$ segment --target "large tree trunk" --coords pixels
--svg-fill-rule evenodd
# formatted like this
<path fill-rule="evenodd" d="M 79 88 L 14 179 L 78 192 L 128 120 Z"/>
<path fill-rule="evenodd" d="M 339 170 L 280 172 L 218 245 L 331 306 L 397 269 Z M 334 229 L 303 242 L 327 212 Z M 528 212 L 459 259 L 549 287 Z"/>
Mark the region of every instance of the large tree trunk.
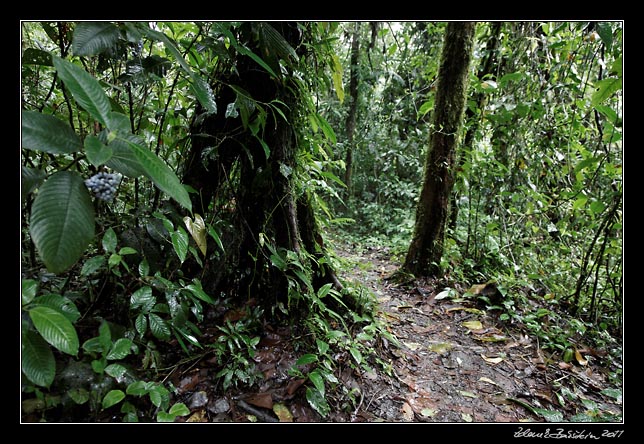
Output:
<path fill-rule="evenodd" d="M 244 301 L 255 300 L 268 317 L 275 320 L 283 314 L 294 320 L 305 305 L 293 301 L 295 286 L 305 292 L 313 284 L 322 285 L 330 281 L 338 290 L 342 287 L 331 268 L 309 259 L 325 255 L 310 201 L 304 196 L 295 196 L 293 182 L 297 165 L 296 129 L 301 108 L 298 86 L 289 74 L 278 80 L 249 57 L 240 55 L 235 61 L 235 68 L 219 81 L 220 89 L 216 90 L 220 112 L 197 120 L 192 129 L 192 148 L 184 178 L 184 182 L 198 190 L 195 207 L 206 212 L 215 197 L 221 194 L 219 201 L 215 200 L 214 211 L 227 204 L 232 230 L 227 234 L 226 256 L 211 263 L 203 278 L 209 291 L 240 297 Z M 281 72 L 276 58 L 271 64 L 269 43 L 255 37 L 270 25 L 248 22 L 239 27 L 239 38 L 253 53 L 264 55 L 267 65 L 275 64 L 272 71 Z M 302 36 L 296 23 L 280 22 L 270 24 L 293 49 L 298 50 Z M 248 127 L 244 129 L 241 115 L 235 118 L 222 116 L 227 104 L 249 98 L 255 103 L 248 107 Z M 281 112 L 257 113 L 258 108 L 276 102 Z M 298 261 L 305 271 L 299 274 L 283 265 L 289 261 Z M 252 130 L 253 120 L 259 117 L 261 123 Z M 244 90 L 242 98 L 235 92 Z M 220 198 L 230 196 L 227 202 Z"/>
<path fill-rule="evenodd" d="M 462 124 L 465 106 L 470 64 L 476 26 L 476 22 L 451 22 L 447 25 L 439 70 L 435 106 L 430 125 L 430 143 L 425 166 L 425 176 L 417 208 L 414 234 L 402 268 L 415 275 L 434 276 L 440 273 L 440 264 L 443 252 L 444 233 L 449 209 L 449 201 L 453 184 L 453 168 L 456 148 Z"/>
<path fill-rule="evenodd" d="M 345 173 L 344 180 L 346 187 L 346 193 L 349 198 L 351 196 L 352 184 L 353 154 L 355 130 L 356 126 L 358 102 L 359 70 L 360 28 L 360 22 L 355 22 L 352 37 L 350 63 L 349 102 L 349 110 L 346 121 L 347 148 L 345 160 Z"/>

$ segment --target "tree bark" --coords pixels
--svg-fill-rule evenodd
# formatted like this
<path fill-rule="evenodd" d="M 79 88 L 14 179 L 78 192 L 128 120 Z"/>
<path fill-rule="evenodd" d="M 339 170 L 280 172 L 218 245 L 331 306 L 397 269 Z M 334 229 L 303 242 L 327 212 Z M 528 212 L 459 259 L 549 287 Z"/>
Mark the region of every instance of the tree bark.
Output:
<path fill-rule="evenodd" d="M 360 41 L 359 37 L 360 31 L 360 22 L 355 22 L 352 37 L 350 64 L 350 72 L 349 95 L 350 100 L 349 109 L 345 125 L 347 137 L 347 148 L 345 160 L 345 171 L 344 182 L 346 186 L 346 195 L 351 197 L 352 180 L 354 137 L 357 117 L 358 99 L 359 71 L 359 57 Z"/>
<path fill-rule="evenodd" d="M 425 165 L 425 175 L 416 212 L 416 219 L 413 237 L 402 268 L 415 276 L 437 276 L 441 271 L 440 264 L 443 253 L 444 234 L 449 208 L 449 201 L 453 184 L 453 168 L 457 143 L 462 125 L 473 45 L 476 26 L 476 22 L 450 22 L 447 26 L 441 58 L 435 102 L 435 110 L 432 114 L 430 133 L 430 142 Z"/>

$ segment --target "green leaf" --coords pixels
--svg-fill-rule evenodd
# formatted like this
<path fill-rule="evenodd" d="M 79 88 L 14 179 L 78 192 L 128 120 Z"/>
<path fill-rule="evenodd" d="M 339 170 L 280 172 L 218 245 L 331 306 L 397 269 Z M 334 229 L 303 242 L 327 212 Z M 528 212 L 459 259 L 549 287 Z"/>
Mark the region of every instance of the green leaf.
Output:
<path fill-rule="evenodd" d="M 183 207 L 192 212 L 192 204 L 188 193 L 175 174 L 162 160 L 148 149 L 140 145 L 129 140 L 122 139 L 127 143 L 145 172 L 160 190 L 163 191 L 178 202 Z"/>
<path fill-rule="evenodd" d="M 39 306 L 29 310 L 29 314 L 35 327 L 45 340 L 51 345 L 63 352 L 75 356 L 78 354 L 79 340 L 75 329 L 71 322 L 63 315 L 59 312 L 51 308 L 42 306 Z"/>
<path fill-rule="evenodd" d="M 152 293 L 152 289 L 148 286 L 144 286 L 133 293 L 130 299 L 131 309 L 135 309 L 140 307 L 142 312 L 147 312 L 151 311 L 154 306 L 156 302 L 156 298 Z"/>
<path fill-rule="evenodd" d="M 111 147 L 102 144 L 99 138 L 92 135 L 86 137 L 84 142 L 85 152 L 90 163 L 96 167 L 103 165 L 111 159 L 114 153 Z"/>
<path fill-rule="evenodd" d="M 84 263 L 80 273 L 82 277 L 87 277 L 92 274 L 96 272 L 105 266 L 105 256 L 96 256 L 89 259 Z"/>
<path fill-rule="evenodd" d="M 499 80 L 499 86 L 503 87 L 504 86 L 508 83 L 512 81 L 516 81 L 520 80 L 524 77 L 524 73 L 522 72 L 513 72 L 515 73 L 511 73 L 503 75 Z"/>
<path fill-rule="evenodd" d="M 96 337 L 87 340 L 83 343 L 82 347 L 85 352 L 90 353 L 97 353 L 102 354 L 105 350 L 101 342 L 100 338 Z"/>
<path fill-rule="evenodd" d="M 81 316 L 81 314 L 75 304 L 69 298 L 56 294 L 48 294 L 39 297 L 34 300 L 34 303 L 40 306 L 44 306 L 49 307 L 61 313 L 72 323 L 76 322 Z"/>
<path fill-rule="evenodd" d="M 432 96 L 429 100 L 423 103 L 418 110 L 417 115 L 418 113 L 418 120 L 422 117 L 430 111 L 431 111 L 434 105 L 434 97 Z"/>
<path fill-rule="evenodd" d="M 318 339 L 316 339 L 316 343 L 319 353 L 323 355 L 327 353 L 329 349 L 329 344 L 325 342 Z"/>
<path fill-rule="evenodd" d="M 44 181 L 47 176 L 45 172 L 41 170 L 22 166 L 21 197 L 23 201 L 26 199 L 27 195 L 33 192 Z"/>
<path fill-rule="evenodd" d="M 38 251 L 48 270 L 53 273 L 61 273 L 74 265 L 84 252 L 94 236 L 94 212 L 92 202 L 83 180 L 78 174 L 66 171 L 60 171 L 51 176 L 42 186 L 32 205 L 32 212 L 30 222 L 30 233 Z"/>
<path fill-rule="evenodd" d="M 356 348 L 354 347 L 350 347 L 349 351 L 355 360 L 357 364 L 361 364 L 363 362 L 363 358 L 360 351 Z"/>
<path fill-rule="evenodd" d="M 98 339 L 101 345 L 101 353 L 104 354 L 111 348 L 112 344 L 112 337 L 110 328 L 109 324 L 104 320 L 99 327 L 99 334 Z"/>
<path fill-rule="evenodd" d="M 117 360 L 122 359 L 126 356 L 130 354 L 131 350 L 133 344 L 131 340 L 126 338 L 119 338 L 113 345 L 106 357 L 106 359 L 111 360 Z"/>
<path fill-rule="evenodd" d="M 149 313 L 148 317 L 150 329 L 154 336 L 160 339 L 169 339 L 171 335 L 170 329 L 166 322 L 162 318 L 157 315 L 153 313 Z"/>
<path fill-rule="evenodd" d="M 182 228 L 180 226 L 176 231 L 171 232 L 171 238 L 174 249 L 182 264 L 184 262 L 187 256 L 189 242 L 189 238 L 187 232 Z"/>
<path fill-rule="evenodd" d="M 169 403 L 169 397 L 170 393 L 166 388 L 159 384 L 153 387 L 153 388 L 149 390 L 149 394 L 150 400 L 155 406 L 160 408 L 165 409 Z"/>
<path fill-rule="evenodd" d="M 91 362 L 91 366 L 94 372 L 100 375 L 102 375 L 107 365 L 107 361 L 103 358 L 99 359 L 96 359 Z"/>
<path fill-rule="evenodd" d="M 606 78 L 595 82 L 595 87 L 596 89 L 591 98 L 592 105 L 596 107 L 612 96 L 615 92 L 622 89 L 622 78 L 614 78 Z"/>
<path fill-rule="evenodd" d="M 37 293 L 38 287 L 38 281 L 31 279 L 22 279 L 21 284 L 21 301 L 23 306 L 31 302 L 35 297 Z"/>
<path fill-rule="evenodd" d="M 188 409 L 184 403 L 175 403 L 170 409 L 168 413 L 175 416 L 185 416 L 189 414 L 190 414 L 190 410 Z"/>
<path fill-rule="evenodd" d="M 226 252 L 223 245 L 218 234 L 214 228 L 215 227 L 210 227 L 208 231 L 208 233 L 215 241 L 222 252 Z"/>
<path fill-rule="evenodd" d="M 68 124 L 53 116 L 34 111 L 22 111 L 22 147 L 27 149 L 46 152 L 52 154 L 59 154 L 72 153 L 81 151 L 83 146 L 78 136 Z"/>
<path fill-rule="evenodd" d="M 563 415 L 560 411 L 556 411 L 548 410 L 541 408 L 533 408 L 533 411 L 540 415 L 548 422 L 562 422 L 563 420 Z"/>
<path fill-rule="evenodd" d="M 325 393 L 325 387 L 324 380 L 321 374 L 317 371 L 311 371 L 308 376 L 309 380 L 313 383 L 318 392 L 324 397 Z"/>
<path fill-rule="evenodd" d="M 141 396 L 147 394 L 149 391 L 144 381 L 136 381 L 130 384 L 129 384 L 127 388 L 126 387 L 126 392 L 128 395 L 137 396 Z"/>
<path fill-rule="evenodd" d="M 602 41 L 610 51 L 613 41 L 612 29 L 610 23 L 604 22 L 597 22 L 596 25 L 596 30 L 600 37 Z"/>
<path fill-rule="evenodd" d="M 112 390 L 107 393 L 103 399 L 102 404 L 103 409 L 109 408 L 117 404 L 122 401 L 126 397 L 125 393 L 121 390 Z"/>
<path fill-rule="evenodd" d="M 323 395 L 316 390 L 309 387 L 307 387 L 306 392 L 306 396 L 307 400 L 313 409 L 317 411 L 321 416 L 326 417 L 330 412 L 330 407 Z"/>
<path fill-rule="evenodd" d="M 210 86 L 204 79 L 197 75 L 193 73 L 191 73 L 192 82 L 190 86 L 196 97 L 200 103 L 208 113 L 215 114 L 217 113 L 217 106 L 213 92 Z"/>
<path fill-rule="evenodd" d="M 79 387 L 77 388 L 72 388 L 67 392 L 72 400 L 77 404 L 81 405 L 85 403 L 89 400 L 90 396 L 89 392 L 85 388 Z"/>
<path fill-rule="evenodd" d="M 135 321 L 135 327 L 140 336 L 143 336 L 147 330 L 147 318 L 146 318 L 144 313 L 140 313 L 137 317 Z"/>
<path fill-rule="evenodd" d="M 105 373 L 117 379 L 121 378 L 126 372 L 127 374 L 127 368 L 120 364 L 111 364 L 105 367 L 104 372 L 105 370 Z"/>
<path fill-rule="evenodd" d="M 128 144 L 120 139 L 114 139 L 109 145 L 112 151 L 112 155 L 105 165 L 114 170 L 128 177 L 135 178 L 146 175 L 146 174 L 140 163 Z M 140 137 L 130 134 L 121 137 L 141 144 L 145 143 Z"/>
<path fill-rule="evenodd" d="M 91 56 L 96 55 L 114 46 L 117 42 L 119 38 L 120 32 L 117 26 L 109 22 L 79 22 L 75 24 L 72 42 L 72 51 L 74 55 L 81 56 Z"/>
<path fill-rule="evenodd" d="M 77 103 L 81 106 L 95 119 L 105 126 L 109 128 L 109 119 L 111 110 L 111 106 L 108 98 L 98 81 L 88 73 L 80 67 L 57 56 L 52 55 L 54 65 L 60 77 L 72 94 Z"/>
<path fill-rule="evenodd" d="M 213 299 L 207 294 L 203 290 L 200 282 L 196 278 L 192 284 L 187 285 L 185 288 L 190 291 L 193 295 L 207 303 L 214 304 Z"/>
<path fill-rule="evenodd" d="M 172 422 L 176 419 L 176 415 L 171 414 L 161 411 L 160 410 L 157 414 L 157 422 L 162 423 L 166 422 L 168 423 Z"/>
<path fill-rule="evenodd" d="M 34 330 L 29 330 L 23 333 L 21 347 L 22 347 L 21 364 L 22 371 L 31 382 L 39 386 L 48 388 L 52 383 L 55 377 L 56 365 L 53 353 L 46 341 L 38 334 Z"/>
<path fill-rule="evenodd" d="M 102 239 L 102 247 L 106 253 L 115 253 L 118 239 L 116 234 L 114 230 L 110 226 L 106 231 Z"/>
<path fill-rule="evenodd" d="M 318 361 L 318 359 L 317 355 L 313 354 L 306 354 L 302 356 L 296 361 L 296 365 L 304 365 Z"/>
<path fill-rule="evenodd" d="M 21 61 L 23 65 L 34 65 L 49 66 L 53 66 L 51 54 L 46 51 L 34 48 L 28 48 L 23 52 Z"/>

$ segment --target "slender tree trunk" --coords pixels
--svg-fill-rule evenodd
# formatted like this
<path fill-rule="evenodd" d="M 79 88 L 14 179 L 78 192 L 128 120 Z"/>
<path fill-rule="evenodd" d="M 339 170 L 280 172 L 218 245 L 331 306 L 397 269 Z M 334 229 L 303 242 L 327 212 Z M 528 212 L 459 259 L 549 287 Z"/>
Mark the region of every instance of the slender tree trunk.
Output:
<path fill-rule="evenodd" d="M 352 37 L 350 64 L 350 72 L 349 95 L 350 100 L 349 111 L 346 121 L 347 147 L 345 162 L 345 173 L 344 180 L 346 187 L 346 192 L 347 196 L 351 196 L 352 184 L 352 178 L 354 137 L 357 117 L 358 99 L 359 72 L 359 57 L 360 41 L 359 37 L 360 31 L 360 22 L 355 22 Z"/>
<path fill-rule="evenodd" d="M 440 273 L 440 263 L 443 252 L 444 233 L 448 215 L 450 197 L 453 184 L 453 168 L 457 143 L 462 125 L 473 45 L 476 26 L 476 22 L 450 22 L 447 26 L 441 58 L 435 102 L 435 110 L 432 114 L 429 147 L 425 167 L 425 175 L 416 213 L 416 220 L 413 237 L 402 269 L 415 275 L 434 276 Z"/>

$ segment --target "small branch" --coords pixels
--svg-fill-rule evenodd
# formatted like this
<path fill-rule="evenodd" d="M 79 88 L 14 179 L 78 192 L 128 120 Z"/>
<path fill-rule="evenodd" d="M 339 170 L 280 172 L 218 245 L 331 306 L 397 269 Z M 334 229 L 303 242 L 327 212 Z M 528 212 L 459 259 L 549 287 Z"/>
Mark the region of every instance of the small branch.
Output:
<path fill-rule="evenodd" d="M 262 422 L 267 422 L 276 423 L 280 421 L 271 415 L 251 406 L 242 400 L 238 400 L 237 403 L 242 409 L 251 414 L 255 416 Z"/>

